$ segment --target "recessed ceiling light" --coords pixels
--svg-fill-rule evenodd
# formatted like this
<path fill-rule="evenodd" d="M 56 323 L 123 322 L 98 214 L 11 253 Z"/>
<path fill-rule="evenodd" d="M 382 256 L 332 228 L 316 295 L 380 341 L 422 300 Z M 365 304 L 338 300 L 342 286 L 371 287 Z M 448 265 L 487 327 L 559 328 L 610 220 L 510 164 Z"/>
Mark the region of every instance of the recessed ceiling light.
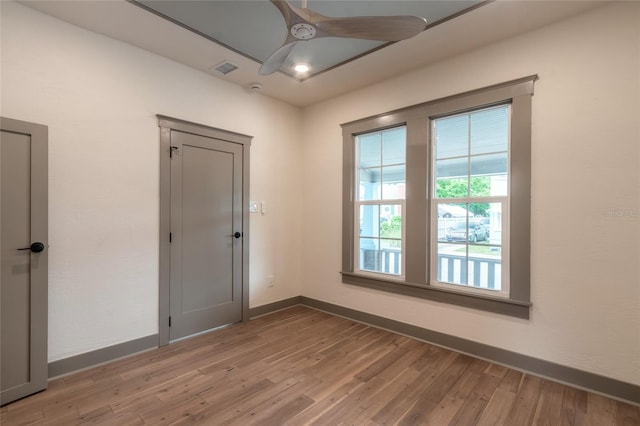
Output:
<path fill-rule="evenodd" d="M 304 64 L 298 64 L 294 66 L 294 70 L 299 73 L 304 73 L 309 71 L 310 69 L 310 67 L 308 65 Z"/>

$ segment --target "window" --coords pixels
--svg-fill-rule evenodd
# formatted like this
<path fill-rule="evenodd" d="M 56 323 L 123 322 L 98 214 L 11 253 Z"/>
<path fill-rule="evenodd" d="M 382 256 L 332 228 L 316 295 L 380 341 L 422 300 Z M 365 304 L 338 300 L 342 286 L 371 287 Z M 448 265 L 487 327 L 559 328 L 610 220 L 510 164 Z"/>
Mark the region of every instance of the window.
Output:
<path fill-rule="evenodd" d="M 432 120 L 432 150 L 431 163 L 433 190 L 431 214 L 433 232 L 431 236 L 432 248 L 432 273 L 430 282 L 434 285 L 455 285 L 484 290 L 503 297 L 508 297 L 508 279 L 507 270 L 509 246 L 507 224 L 508 204 L 509 104 L 442 117 Z"/>
<path fill-rule="evenodd" d="M 536 75 L 360 120 L 343 125 L 344 188 L 343 193 L 343 282 L 515 316 L 528 318 L 530 305 L 529 264 L 531 99 Z"/>
<path fill-rule="evenodd" d="M 357 271 L 383 273 L 402 277 L 402 247 L 403 211 L 405 195 L 405 142 L 406 131 L 404 127 L 397 128 L 363 134 L 356 137 L 356 155 L 358 160 L 356 173 L 357 183 L 356 205 L 355 210 L 356 218 L 355 223 L 359 224 L 355 238 L 357 246 L 355 263 Z"/>

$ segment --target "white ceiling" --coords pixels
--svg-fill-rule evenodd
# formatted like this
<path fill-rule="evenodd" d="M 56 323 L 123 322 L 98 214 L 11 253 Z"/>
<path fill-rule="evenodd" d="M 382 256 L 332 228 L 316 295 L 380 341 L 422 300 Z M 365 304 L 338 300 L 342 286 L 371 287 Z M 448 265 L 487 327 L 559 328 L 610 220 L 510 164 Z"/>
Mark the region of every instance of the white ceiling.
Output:
<path fill-rule="evenodd" d="M 123 0 L 90 1 L 82 0 L 46 1 L 25 1 L 21 3 L 55 17 L 79 26 L 134 45 L 248 88 L 254 81 L 263 84 L 262 93 L 297 106 L 305 106 L 396 76 L 472 49 L 534 29 L 602 5 L 606 1 L 582 1 L 498 0 L 428 29 L 416 37 L 392 44 L 360 58 L 302 81 L 298 81 L 283 73 L 262 76 L 258 75 L 259 63 Z M 240 67 L 224 77 L 212 69 L 223 61 L 229 61 Z"/>

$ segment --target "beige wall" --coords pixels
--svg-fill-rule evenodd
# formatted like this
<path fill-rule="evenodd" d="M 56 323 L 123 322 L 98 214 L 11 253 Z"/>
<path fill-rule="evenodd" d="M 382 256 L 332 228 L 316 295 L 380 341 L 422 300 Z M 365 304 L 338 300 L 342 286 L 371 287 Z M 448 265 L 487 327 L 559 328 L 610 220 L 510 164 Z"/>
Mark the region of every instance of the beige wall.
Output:
<path fill-rule="evenodd" d="M 616 4 L 453 58 L 410 74 L 304 109 L 304 213 L 305 223 L 303 265 L 304 276 L 303 295 L 629 382 L 640 383 L 640 4 L 628 2 Z M 530 321 L 341 284 L 339 272 L 341 263 L 341 213 L 338 207 L 341 203 L 341 123 L 532 74 L 539 74 L 533 99 L 531 265 L 532 308 Z"/>
<path fill-rule="evenodd" d="M 157 333 L 158 319 L 159 135 L 155 114 L 162 114 L 254 136 L 251 152 L 251 198 L 268 202 L 267 215 L 251 215 L 250 307 L 300 295 L 300 203 L 300 180 L 291 178 L 300 174 L 301 110 L 245 90 L 182 65 L 131 46 L 56 20 L 19 4 L 1 2 L 1 115 L 49 125 L 50 198 L 49 361 Z M 275 274 L 275 287 L 267 287 L 266 275 Z"/>

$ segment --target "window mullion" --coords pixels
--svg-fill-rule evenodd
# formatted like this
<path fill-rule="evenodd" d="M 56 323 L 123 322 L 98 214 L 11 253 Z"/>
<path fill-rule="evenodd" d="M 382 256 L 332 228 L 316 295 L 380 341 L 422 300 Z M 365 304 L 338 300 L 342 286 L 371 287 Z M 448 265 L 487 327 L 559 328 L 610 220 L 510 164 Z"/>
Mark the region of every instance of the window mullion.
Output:
<path fill-rule="evenodd" d="M 427 220 L 429 205 L 428 185 L 430 165 L 428 164 L 429 154 L 429 147 L 427 143 L 429 134 L 429 124 L 423 115 L 414 114 L 407 121 L 407 145 L 406 184 L 407 188 L 406 201 L 405 229 L 409 231 L 405 233 L 405 262 L 406 280 L 413 283 L 426 284 L 428 275 L 429 262 L 425 261 L 429 255 L 428 239 L 429 225 Z"/>

